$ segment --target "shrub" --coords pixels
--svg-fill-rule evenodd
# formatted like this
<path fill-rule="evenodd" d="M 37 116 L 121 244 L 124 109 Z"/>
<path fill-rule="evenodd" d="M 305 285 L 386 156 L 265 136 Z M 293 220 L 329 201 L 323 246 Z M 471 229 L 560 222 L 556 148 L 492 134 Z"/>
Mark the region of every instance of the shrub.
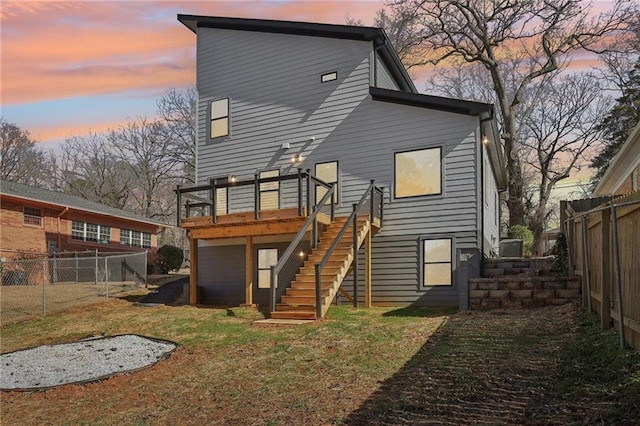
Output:
<path fill-rule="evenodd" d="M 523 225 L 516 225 L 509 227 L 507 233 L 509 238 L 514 239 L 521 239 L 523 242 L 523 255 L 530 256 L 534 238 L 533 233 L 530 229 Z"/>
<path fill-rule="evenodd" d="M 569 256 L 567 239 L 565 233 L 559 233 L 556 242 L 551 251 L 551 253 L 555 258 L 552 265 L 551 270 L 566 276 L 570 275 L 569 274 Z"/>
<path fill-rule="evenodd" d="M 165 274 L 172 270 L 176 270 L 180 268 L 183 258 L 183 250 L 177 247 L 170 245 L 164 245 L 158 249 L 156 257 L 156 265 L 160 274 Z"/>

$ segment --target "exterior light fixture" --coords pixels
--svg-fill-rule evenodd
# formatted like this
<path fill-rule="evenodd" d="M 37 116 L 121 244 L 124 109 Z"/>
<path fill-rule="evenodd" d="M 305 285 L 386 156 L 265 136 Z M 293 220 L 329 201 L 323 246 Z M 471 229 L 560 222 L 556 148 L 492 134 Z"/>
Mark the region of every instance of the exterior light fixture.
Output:
<path fill-rule="evenodd" d="M 292 162 L 292 163 L 296 164 L 302 162 L 302 155 L 299 153 L 295 154 L 294 154 L 291 160 Z"/>
<path fill-rule="evenodd" d="M 237 182 L 237 176 L 235 174 L 231 174 L 230 176 L 229 174 L 228 181 L 233 184 Z"/>
<path fill-rule="evenodd" d="M 489 139 L 485 136 L 483 136 L 482 140 L 483 144 L 487 145 L 489 143 Z"/>
<path fill-rule="evenodd" d="M 305 252 L 304 251 L 300 251 L 299 254 L 299 255 L 302 259 L 305 255 Z"/>

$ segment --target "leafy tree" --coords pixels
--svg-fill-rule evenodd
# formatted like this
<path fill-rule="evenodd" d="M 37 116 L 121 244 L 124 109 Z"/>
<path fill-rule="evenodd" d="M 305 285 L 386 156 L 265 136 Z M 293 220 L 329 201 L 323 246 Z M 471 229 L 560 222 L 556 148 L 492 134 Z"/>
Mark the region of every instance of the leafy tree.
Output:
<path fill-rule="evenodd" d="M 408 61 L 412 66 L 428 64 L 446 64 L 457 59 L 470 64 L 480 64 L 490 78 L 501 119 L 501 126 L 509 174 L 508 191 L 509 224 L 513 225 L 525 223 L 524 183 L 521 159 L 521 141 L 518 137 L 518 119 L 527 91 L 538 81 L 567 66 L 564 60 L 566 52 L 578 49 L 597 51 L 604 37 L 625 29 L 627 23 L 637 16 L 637 4 L 616 1 L 612 9 L 596 15 L 591 5 L 578 0 L 560 0 L 553 2 L 542 0 L 487 0 L 482 2 L 463 0 L 396 0 L 390 2 L 391 19 L 399 15 L 410 36 L 397 38 L 415 44 L 409 47 Z M 515 69 L 508 64 L 518 64 Z M 401 51 L 404 46 L 395 46 Z"/>
<path fill-rule="evenodd" d="M 167 244 L 159 248 L 156 255 L 156 263 L 159 273 L 165 274 L 172 270 L 177 270 L 181 266 L 183 259 L 183 250 L 177 247 Z"/>
<path fill-rule="evenodd" d="M 598 127 L 602 132 L 603 148 L 593 160 L 591 166 L 597 169 L 597 171 L 593 178 L 594 186 L 602 178 L 612 160 L 626 140 L 635 126 L 640 122 L 640 59 L 629 74 L 627 81 L 622 90 L 622 96 L 616 100 L 616 104 L 610 112 L 604 117 Z"/>

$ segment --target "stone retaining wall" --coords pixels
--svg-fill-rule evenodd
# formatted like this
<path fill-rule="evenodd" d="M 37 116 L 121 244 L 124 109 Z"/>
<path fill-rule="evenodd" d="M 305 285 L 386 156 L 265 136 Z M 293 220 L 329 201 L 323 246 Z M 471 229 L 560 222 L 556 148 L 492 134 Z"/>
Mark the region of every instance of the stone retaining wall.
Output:
<path fill-rule="evenodd" d="M 491 278 L 477 278 L 469 280 L 469 309 L 476 309 L 518 308 L 523 307 L 539 307 L 553 305 L 560 305 L 575 301 L 580 298 L 580 277 L 545 276 L 541 277 L 531 276 L 503 276 Z"/>

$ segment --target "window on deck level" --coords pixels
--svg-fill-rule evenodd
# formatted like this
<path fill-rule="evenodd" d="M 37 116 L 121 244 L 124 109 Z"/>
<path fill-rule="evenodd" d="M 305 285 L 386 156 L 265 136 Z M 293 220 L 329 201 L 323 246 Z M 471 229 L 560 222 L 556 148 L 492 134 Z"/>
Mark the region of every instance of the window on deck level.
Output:
<path fill-rule="evenodd" d="M 416 150 L 395 153 L 394 161 L 395 177 L 395 198 L 402 198 L 427 195 L 436 195 L 442 193 L 441 160 L 441 147 Z"/>
<path fill-rule="evenodd" d="M 338 164 L 337 160 L 332 162 L 318 163 L 315 166 L 315 176 L 319 179 L 327 183 L 332 184 L 334 188 L 333 199 L 334 204 L 338 204 Z M 316 203 L 320 201 L 322 197 L 326 194 L 327 190 L 325 187 L 318 186 L 316 190 Z"/>
<path fill-rule="evenodd" d="M 260 183 L 260 210 L 276 210 L 280 208 L 280 199 L 279 195 L 280 189 L 280 182 L 267 182 L 265 183 Z M 259 177 L 260 179 L 272 177 L 276 177 L 280 175 L 279 169 L 274 170 L 264 171 L 259 173 Z"/>

